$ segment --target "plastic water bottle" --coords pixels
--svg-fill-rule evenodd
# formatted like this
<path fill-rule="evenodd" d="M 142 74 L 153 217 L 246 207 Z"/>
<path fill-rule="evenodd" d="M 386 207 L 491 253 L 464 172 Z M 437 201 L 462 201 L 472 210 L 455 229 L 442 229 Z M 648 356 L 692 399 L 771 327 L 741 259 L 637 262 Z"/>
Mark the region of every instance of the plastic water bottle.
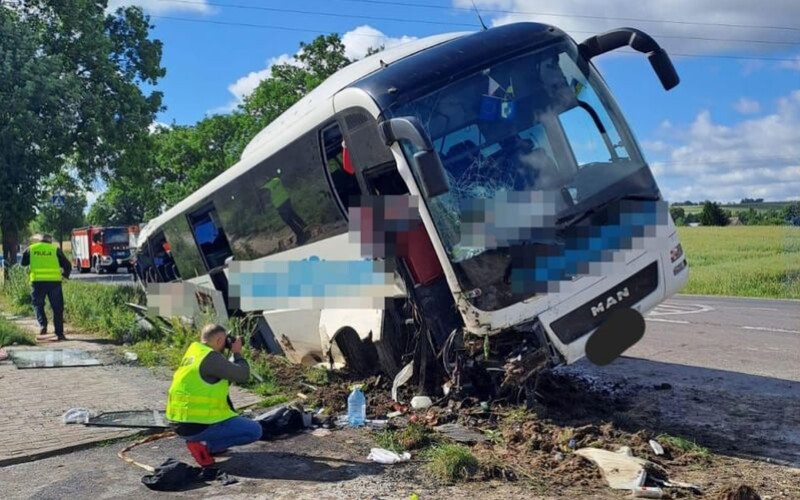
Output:
<path fill-rule="evenodd" d="M 355 427 L 364 425 L 366 420 L 366 400 L 360 386 L 355 386 L 350 394 L 348 398 L 348 421 L 350 425 Z"/>

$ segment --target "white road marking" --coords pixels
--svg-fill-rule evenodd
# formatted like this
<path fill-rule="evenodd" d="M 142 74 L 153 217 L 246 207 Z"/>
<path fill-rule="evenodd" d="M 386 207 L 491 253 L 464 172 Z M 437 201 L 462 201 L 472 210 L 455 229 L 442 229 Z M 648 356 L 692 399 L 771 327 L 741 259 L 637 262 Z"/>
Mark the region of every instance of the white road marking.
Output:
<path fill-rule="evenodd" d="M 792 330 L 788 330 L 776 328 L 761 327 L 741 326 L 742 329 L 750 330 L 765 331 L 783 333 L 789 333 L 800 334 L 800 331 Z"/>
<path fill-rule="evenodd" d="M 710 306 L 698 304 L 674 305 L 675 304 L 664 303 L 657 306 L 647 315 L 652 316 L 680 315 L 685 314 L 695 314 L 713 311 L 714 309 Z"/>
<path fill-rule="evenodd" d="M 660 318 L 650 318 L 648 317 L 644 319 L 647 321 L 661 322 L 679 324 L 691 324 L 691 323 L 687 321 L 677 320 L 672 320 Z"/>
<path fill-rule="evenodd" d="M 750 307 L 749 309 L 759 310 L 772 311 L 780 311 L 780 309 L 773 308 L 759 307 Z"/>

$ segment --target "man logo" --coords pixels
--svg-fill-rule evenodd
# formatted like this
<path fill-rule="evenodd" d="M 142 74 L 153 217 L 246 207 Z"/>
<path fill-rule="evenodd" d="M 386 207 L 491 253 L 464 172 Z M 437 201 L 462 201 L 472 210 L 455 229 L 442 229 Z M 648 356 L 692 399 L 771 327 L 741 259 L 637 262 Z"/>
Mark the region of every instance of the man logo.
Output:
<path fill-rule="evenodd" d="M 630 293 L 628 287 L 626 287 L 621 290 L 617 291 L 615 295 L 608 296 L 605 300 L 600 302 L 595 306 L 591 307 L 592 316 L 595 317 L 599 314 L 604 312 L 621 302 L 626 298 L 630 297 Z"/>

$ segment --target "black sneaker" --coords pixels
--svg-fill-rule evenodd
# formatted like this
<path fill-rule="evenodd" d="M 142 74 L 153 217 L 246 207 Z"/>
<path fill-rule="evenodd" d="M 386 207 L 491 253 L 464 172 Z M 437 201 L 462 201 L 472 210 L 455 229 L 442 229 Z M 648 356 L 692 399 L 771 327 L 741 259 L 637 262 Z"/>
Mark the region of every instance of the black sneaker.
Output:
<path fill-rule="evenodd" d="M 56 338 L 57 341 L 64 341 L 68 340 L 62 333 L 61 335 L 57 335 Z"/>
<path fill-rule="evenodd" d="M 43 336 L 47 335 L 47 327 L 41 327 L 39 332 L 39 336 Z"/>

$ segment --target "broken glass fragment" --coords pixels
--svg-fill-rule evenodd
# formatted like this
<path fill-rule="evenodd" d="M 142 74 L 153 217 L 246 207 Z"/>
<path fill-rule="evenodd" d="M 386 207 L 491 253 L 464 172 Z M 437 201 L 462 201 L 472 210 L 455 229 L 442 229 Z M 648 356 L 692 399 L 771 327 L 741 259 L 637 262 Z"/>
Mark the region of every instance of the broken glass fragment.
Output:
<path fill-rule="evenodd" d="M 13 363 L 18 369 L 41 368 L 77 367 L 88 366 L 99 366 L 103 364 L 96 359 L 88 352 L 77 349 L 27 349 L 25 350 L 15 349 L 9 351 Z"/>

